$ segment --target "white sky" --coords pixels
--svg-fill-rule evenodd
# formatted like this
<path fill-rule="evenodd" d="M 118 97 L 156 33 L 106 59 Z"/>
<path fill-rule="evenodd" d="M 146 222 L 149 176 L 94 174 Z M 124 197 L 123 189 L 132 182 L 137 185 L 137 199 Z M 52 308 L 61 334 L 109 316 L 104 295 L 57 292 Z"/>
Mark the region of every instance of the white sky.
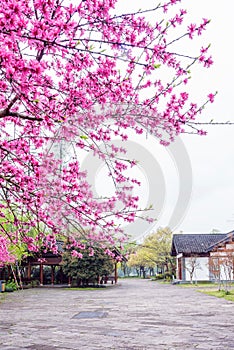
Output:
<path fill-rule="evenodd" d="M 192 167 L 193 175 L 193 191 L 189 207 L 182 222 L 174 230 L 178 231 L 203 233 L 216 229 L 225 232 L 232 230 L 234 225 L 234 126 L 213 126 L 206 128 L 208 135 L 204 136 L 182 135 L 182 139 L 188 152 Z M 233 88 L 234 74 L 233 55 L 234 51 L 233 46 L 234 24 L 233 18 L 234 0 L 225 0 L 221 2 L 217 0 L 200 0 L 192 1 L 184 0 L 178 7 L 188 9 L 190 22 L 200 23 L 201 18 L 210 18 L 211 22 L 202 38 L 203 45 L 211 43 L 211 53 L 215 62 L 214 66 L 208 70 L 201 70 L 192 75 L 193 94 L 199 96 L 203 93 L 205 98 L 208 92 L 219 90 L 215 103 L 204 110 L 208 120 L 212 119 L 223 122 L 228 120 L 234 122 L 233 102 L 234 98 Z M 171 213 L 175 205 L 179 190 L 178 177 L 175 166 L 165 150 L 161 150 L 160 154 L 151 149 L 164 172 L 167 192 L 162 214 L 156 226 L 166 226 L 170 219 Z M 144 7 L 152 7 L 158 2 L 153 0 L 145 0 Z M 133 5 L 137 8 L 142 8 L 143 1 L 135 1 Z M 118 6 L 124 9 L 127 3 L 121 0 Z"/>
<path fill-rule="evenodd" d="M 184 231 L 205 232 L 209 232 L 213 229 L 218 229 L 222 232 L 226 232 L 234 229 L 234 126 L 213 126 L 207 128 L 209 134 L 204 137 L 192 137 L 189 135 L 182 136 L 191 160 L 193 171 L 193 194 L 189 210 L 179 228 Z M 234 2 L 231 0 L 226 0 L 222 2 L 209 0 L 203 1 L 198 0 L 190 2 L 189 7 L 194 15 L 200 14 L 205 17 L 211 18 L 211 22 L 204 38 L 211 42 L 211 51 L 214 58 L 215 64 L 204 77 L 200 76 L 201 85 L 210 85 L 212 89 L 218 90 L 217 98 L 214 104 L 207 108 L 206 113 L 210 118 L 219 121 L 230 121 L 234 122 L 234 115 L 233 104 L 234 94 L 232 86 L 234 75 L 233 54 L 234 52 L 233 45 L 234 23 L 233 18 Z M 189 3 L 189 1 L 184 1 L 184 4 Z"/>
<path fill-rule="evenodd" d="M 138 156 L 143 168 L 141 173 L 134 174 L 140 178 L 142 185 L 137 194 L 141 197 L 140 206 L 144 207 L 148 204 L 158 205 L 161 210 L 156 225 L 145 228 L 138 220 L 134 226 L 127 226 L 126 230 L 136 238 L 143 236 L 160 226 L 167 226 L 171 220 L 174 209 L 183 205 L 183 200 L 179 206 L 177 201 L 181 192 L 190 193 L 189 177 L 181 183 L 181 177 L 178 172 L 187 168 L 180 165 L 178 159 L 185 159 L 184 151 L 188 152 L 187 172 L 191 163 L 192 171 L 192 193 L 190 197 L 190 205 L 180 213 L 176 225 L 172 228 L 174 232 L 186 232 L 207 233 L 215 229 L 225 232 L 231 231 L 234 227 L 234 125 L 232 126 L 203 126 L 208 132 L 208 136 L 183 135 L 179 137 L 183 142 L 182 152 L 173 159 L 167 148 L 158 145 L 155 139 L 149 137 L 148 140 L 139 140 L 131 134 L 129 139 L 142 145 L 142 156 L 138 151 Z M 215 62 L 211 69 L 197 69 L 192 72 L 191 86 L 188 91 L 198 100 L 202 97 L 205 99 L 208 93 L 219 90 L 214 104 L 208 106 L 201 121 L 208 121 L 212 119 L 221 122 L 230 121 L 234 123 L 234 117 L 233 104 L 234 96 L 232 84 L 234 80 L 233 50 L 234 20 L 233 22 L 234 0 L 228 0 L 221 1 L 215 0 L 198 0 L 194 1 L 184 0 L 176 7 L 188 9 L 188 23 L 201 23 L 202 18 L 212 19 L 205 33 L 200 39 L 199 47 L 211 44 L 210 52 Z M 117 10 L 123 13 L 133 8 L 152 8 L 159 3 L 154 0 L 137 0 L 133 1 L 119 0 Z M 95 188 L 98 193 L 103 195 L 103 178 L 106 178 L 100 167 L 95 178 Z M 95 169 L 94 164 L 87 159 L 88 168 L 94 175 Z M 150 155 L 147 165 L 147 151 L 155 158 L 154 164 Z M 109 192 L 108 181 L 105 180 L 105 191 Z M 152 171 L 149 175 L 149 162 L 152 162 Z M 134 148 L 130 142 L 130 153 Z M 196 38 L 195 41 L 191 41 L 193 46 L 197 42 Z M 165 181 L 165 192 L 162 186 Z"/>

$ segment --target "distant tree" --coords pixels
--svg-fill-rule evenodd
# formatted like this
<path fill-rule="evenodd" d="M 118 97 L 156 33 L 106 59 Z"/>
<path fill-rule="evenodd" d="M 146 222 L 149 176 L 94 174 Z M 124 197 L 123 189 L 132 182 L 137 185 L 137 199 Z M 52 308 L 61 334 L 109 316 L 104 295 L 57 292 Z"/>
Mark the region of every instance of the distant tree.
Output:
<path fill-rule="evenodd" d="M 127 259 L 123 259 L 119 264 L 119 268 L 124 276 L 130 276 L 131 273 L 133 269 L 132 268 L 128 263 L 128 260 L 127 260 L 131 254 L 135 252 L 136 244 L 136 242 L 126 242 L 128 243 L 124 243 L 122 247 L 122 256 L 123 254 L 126 258 Z M 134 269 L 134 266 L 133 267 Z"/>
<path fill-rule="evenodd" d="M 222 270 L 224 276 L 225 284 L 225 291 L 228 292 L 231 287 L 231 283 L 233 278 L 234 264 L 234 256 L 233 252 L 226 252 L 226 256 L 223 258 L 221 258 L 221 262 Z"/>
<path fill-rule="evenodd" d="M 171 252 L 172 234 L 171 229 L 167 227 L 165 228 L 159 228 L 157 231 L 146 238 L 143 244 L 143 248 L 145 251 L 147 256 L 150 260 L 155 262 L 156 265 L 160 265 L 163 266 L 165 271 L 168 272 L 172 272 L 174 266 L 174 259 L 171 257 L 170 250 Z"/>
<path fill-rule="evenodd" d="M 220 230 L 218 229 L 214 229 L 216 228 L 212 229 L 211 233 L 220 233 Z"/>
<path fill-rule="evenodd" d="M 172 231 L 168 228 L 159 228 L 156 232 L 152 234 L 145 238 L 144 242 L 140 245 L 139 245 L 134 254 L 131 254 L 128 263 L 129 266 L 134 266 L 142 270 L 142 267 L 155 268 L 156 266 L 160 266 L 166 272 L 172 273 L 174 269 L 174 261 L 170 254 L 172 238 Z"/>
<path fill-rule="evenodd" d="M 228 292 L 231 286 L 232 278 L 233 280 L 234 266 L 234 252 L 232 251 L 224 251 L 220 253 L 218 252 L 210 257 L 210 270 L 218 282 L 219 284 L 219 290 L 221 290 L 221 285 L 224 285 L 224 288 L 225 292 Z"/>
<path fill-rule="evenodd" d="M 66 249 L 63 255 L 62 266 L 63 272 L 74 282 L 78 285 L 87 285 L 91 282 L 95 284 L 99 282 L 99 277 L 108 275 L 112 273 L 114 268 L 113 258 L 105 253 L 103 249 L 97 248 L 88 248 L 83 249 L 81 247 L 74 249 L 74 247 L 71 249 Z"/>
<path fill-rule="evenodd" d="M 145 254 L 144 250 L 140 247 L 138 247 L 134 253 L 130 254 L 129 261 L 128 259 L 127 265 L 130 267 L 135 268 L 139 276 L 142 276 L 144 279 L 146 276 L 146 269 L 153 269 L 155 266 L 155 262 L 150 260 Z"/>
<path fill-rule="evenodd" d="M 186 261 L 185 268 L 189 273 L 190 277 L 190 282 L 192 285 L 193 281 L 193 278 L 195 273 L 197 269 L 200 269 L 200 263 L 197 259 L 197 256 L 192 256 Z"/>
<path fill-rule="evenodd" d="M 220 265 L 219 258 L 215 256 L 210 256 L 209 261 L 209 270 L 212 275 L 212 276 L 215 280 L 215 282 L 217 282 L 219 286 L 219 291 L 221 288 L 221 276 Z"/>

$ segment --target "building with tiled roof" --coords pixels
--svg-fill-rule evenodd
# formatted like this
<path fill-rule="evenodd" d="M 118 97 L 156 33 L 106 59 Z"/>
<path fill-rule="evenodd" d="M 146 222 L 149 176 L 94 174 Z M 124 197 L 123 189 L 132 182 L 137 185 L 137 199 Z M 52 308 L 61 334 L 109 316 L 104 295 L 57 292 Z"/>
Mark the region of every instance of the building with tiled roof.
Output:
<path fill-rule="evenodd" d="M 206 280 L 211 280 L 213 276 L 211 272 L 210 273 L 209 262 L 210 254 L 218 245 L 229 241 L 230 235 L 234 236 L 234 231 L 229 233 L 220 233 L 198 234 L 174 234 L 172 240 L 171 255 L 176 257 L 177 269 L 177 279 L 184 281 L 195 280 L 193 281 Z"/>
<path fill-rule="evenodd" d="M 226 288 L 228 288 L 227 282 L 230 282 L 234 280 L 234 231 L 232 231 L 224 238 L 215 244 L 211 247 L 210 256 L 210 270 L 213 274 L 215 279 L 220 283 L 220 281 L 226 281 Z"/>
<path fill-rule="evenodd" d="M 213 234 L 209 233 L 211 234 L 174 234 L 173 236 L 172 247 L 172 253 L 171 251 L 172 256 L 175 256 L 181 253 L 183 253 L 184 256 L 194 254 L 202 255 L 207 253 L 209 251 L 209 247 L 210 247 L 216 244 L 220 241 L 226 238 L 227 234 L 223 234 L 217 233 L 218 234 Z"/>

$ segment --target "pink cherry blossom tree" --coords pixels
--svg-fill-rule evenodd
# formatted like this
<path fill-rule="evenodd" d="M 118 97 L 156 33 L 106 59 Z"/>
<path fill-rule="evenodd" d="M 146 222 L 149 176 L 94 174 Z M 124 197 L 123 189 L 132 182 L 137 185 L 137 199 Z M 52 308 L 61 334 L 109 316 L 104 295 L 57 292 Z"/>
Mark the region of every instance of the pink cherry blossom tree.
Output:
<path fill-rule="evenodd" d="M 128 188 L 136 185 L 138 180 L 129 178 L 126 174 L 126 168 L 134 166 L 135 161 L 124 158 L 124 143 L 130 129 L 140 134 L 146 131 L 157 137 L 164 146 L 173 141 L 176 136 L 187 131 L 204 134 L 202 130 L 196 128 L 193 122 L 206 104 L 214 100 L 214 93 L 208 92 L 203 101 L 193 101 L 188 92 L 193 65 L 198 64 L 208 68 L 213 62 L 207 45 L 189 54 L 176 47 L 180 41 L 184 45 L 203 33 L 209 21 L 203 18 L 199 24 L 184 24 L 186 11 L 177 7 L 179 0 L 169 0 L 152 8 L 123 14 L 115 10 L 117 0 L 84 0 L 79 2 L 68 0 L 0 0 L 0 160 L 0 263 L 11 260 L 12 247 L 18 245 L 24 246 L 31 251 L 37 251 L 41 245 L 56 251 L 56 236 L 68 236 L 74 246 L 86 243 L 91 247 L 98 244 L 111 255 L 111 247 L 126 238 L 121 228 L 121 222 L 132 222 L 139 213 L 138 198 L 132 195 Z M 80 151 L 91 152 L 104 161 L 116 189 L 115 195 L 105 198 L 95 198 L 87 181 L 85 172 L 80 170 Z M 74 152 L 67 163 L 52 150 L 63 142 L 69 143 Z M 123 147 L 117 148 L 111 142 L 116 137 L 123 139 Z M 119 200 L 122 204 L 121 209 L 116 204 Z"/>

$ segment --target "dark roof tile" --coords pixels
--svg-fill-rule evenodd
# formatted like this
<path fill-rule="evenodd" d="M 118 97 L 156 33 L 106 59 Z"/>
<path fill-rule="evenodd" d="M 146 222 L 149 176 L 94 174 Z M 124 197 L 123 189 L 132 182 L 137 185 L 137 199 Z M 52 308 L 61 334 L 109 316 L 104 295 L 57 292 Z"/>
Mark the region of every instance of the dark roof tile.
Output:
<path fill-rule="evenodd" d="M 209 251 L 209 247 L 211 247 L 218 242 L 225 238 L 228 235 L 221 233 L 215 234 L 209 233 L 211 234 L 175 234 L 173 235 L 172 246 L 171 254 L 174 256 L 181 253 L 188 254 L 200 254 L 205 253 Z"/>

